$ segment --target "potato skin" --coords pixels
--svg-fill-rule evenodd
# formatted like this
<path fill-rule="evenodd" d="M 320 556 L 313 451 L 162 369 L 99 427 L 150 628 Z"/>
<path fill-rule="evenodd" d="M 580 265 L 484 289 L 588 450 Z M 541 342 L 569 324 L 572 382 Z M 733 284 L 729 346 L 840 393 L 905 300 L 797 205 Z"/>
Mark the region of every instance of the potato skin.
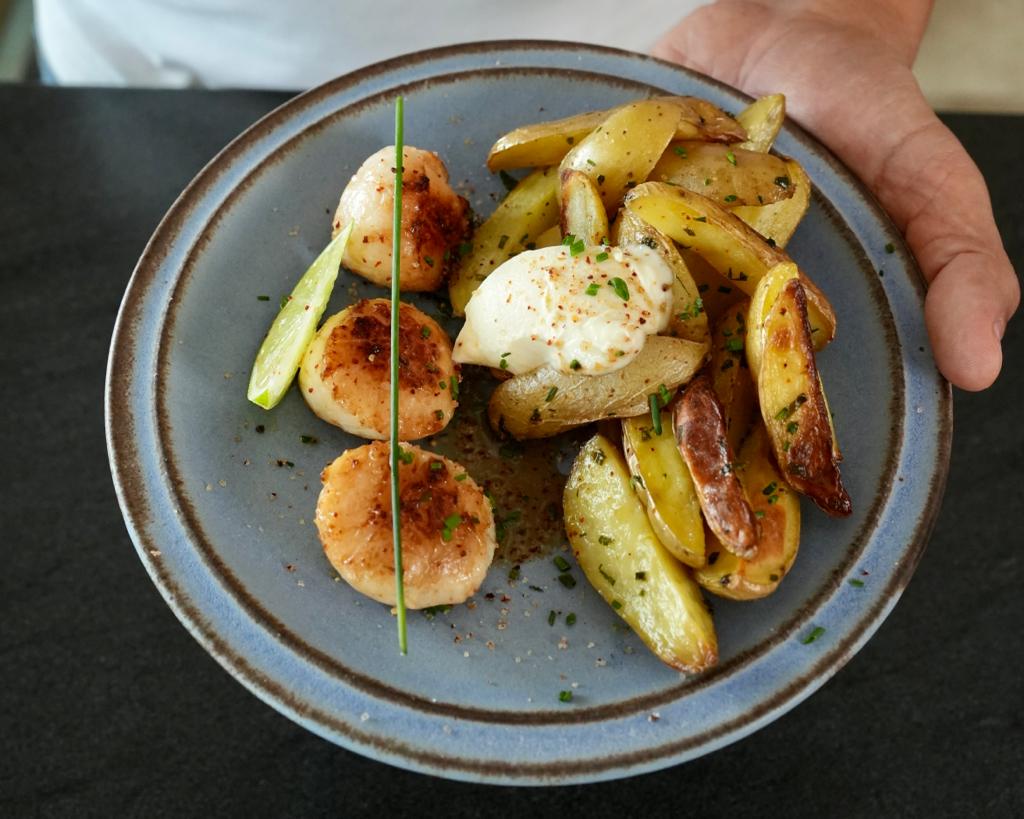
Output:
<path fill-rule="evenodd" d="M 852 513 L 851 500 L 843 484 L 839 468 L 840 455 L 835 440 L 829 411 L 816 364 L 807 315 L 807 302 L 802 282 L 795 278 L 786 282 L 778 297 L 770 307 L 761 329 L 763 346 L 758 374 L 758 386 L 762 415 L 771 438 L 775 455 L 787 480 L 795 489 L 807 495 L 825 512 L 836 517 L 846 517 Z"/>
<path fill-rule="evenodd" d="M 728 550 L 745 559 L 756 555 L 758 528 L 755 518 L 735 472 L 735 456 L 729 444 L 724 414 L 707 374 L 702 373 L 689 383 L 675 405 L 673 422 L 677 443 L 691 474 L 704 515 L 709 527 Z"/>
<path fill-rule="evenodd" d="M 635 359 L 620 370 L 596 376 L 563 373 L 547 366 L 504 381 L 495 389 L 488 406 L 488 416 L 493 430 L 521 440 L 548 437 L 584 424 L 609 418 L 633 417 L 644 414 L 648 408 L 648 395 L 657 392 L 661 383 L 671 390 L 690 380 L 706 360 L 707 344 L 664 336 L 650 336 Z"/>

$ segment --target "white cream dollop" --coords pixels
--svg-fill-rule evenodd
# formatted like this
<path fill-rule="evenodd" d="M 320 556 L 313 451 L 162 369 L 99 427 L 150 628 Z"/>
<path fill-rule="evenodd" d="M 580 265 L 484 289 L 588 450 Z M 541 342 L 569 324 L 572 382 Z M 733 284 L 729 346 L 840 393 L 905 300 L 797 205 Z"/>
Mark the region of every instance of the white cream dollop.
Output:
<path fill-rule="evenodd" d="M 617 370 L 630 362 L 642 349 L 648 336 L 665 330 L 669 322 L 672 300 L 672 271 L 656 252 L 640 245 L 626 249 L 595 246 L 573 255 L 567 245 L 522 252 L 499 266 L 480 285 L 467 303 L 465 324 L 455 343 L 453 355 L 455 362 L 497 367 L 519 375 L 547 365 L 563 372 L 597 375 Z"/>

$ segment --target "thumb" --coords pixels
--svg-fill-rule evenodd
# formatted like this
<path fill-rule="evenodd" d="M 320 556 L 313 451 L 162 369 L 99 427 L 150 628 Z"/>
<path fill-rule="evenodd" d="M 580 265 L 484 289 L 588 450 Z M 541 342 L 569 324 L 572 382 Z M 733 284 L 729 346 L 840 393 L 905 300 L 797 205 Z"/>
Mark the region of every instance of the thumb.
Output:
<path fill-rule="evenodd" d="M 1015 309 L 1019 300 L 1019 285 L 1004 253 L 999 257 L 976 251 L 961 252 L 941 268 L 931 282 L 925 303 L 925 317 L 936 361 L 943 374 L 956 386 L 973 391 L 985 389 L 995 381 L 1002 364 L 1001 339 L 1009 316 Z"/>

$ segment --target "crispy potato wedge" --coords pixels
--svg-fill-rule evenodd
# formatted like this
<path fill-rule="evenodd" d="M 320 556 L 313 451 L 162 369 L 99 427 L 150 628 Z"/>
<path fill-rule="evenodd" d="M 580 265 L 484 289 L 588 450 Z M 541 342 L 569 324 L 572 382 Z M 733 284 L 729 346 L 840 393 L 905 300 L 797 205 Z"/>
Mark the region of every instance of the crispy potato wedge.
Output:
<path fill-rule="evenodd" d="M 705 560 L 703 519 L 693 480 L 676 444 L 671 428 L 671 413 L 663 410 L 661 414 L 662 435 L 655 434 L 651 418 L 647 416 L 622 420 L 622 445 L 631 476 L 632 485 L 646 509 L 648 519 L 658 538 L 668 551 L 684 564 L 696 568 L 704 565 Z"/>
<path fill-rule="evenodd" d="M 747 139 L 738 145 L 745 150 L 766 153 L 770 150 L 785 119 L 785 96 L 781 94 L 772 94 L 761 97 L 753 102 L 736 117 L 747 133 Z"/>
<path fill-rule="evenodd" d="M 706 342 L 709 334 L 708 320 L 701 295 L 685 261 L 672 241 L 627 209 L 621 209 L 615 223 L 612 239 L 615 245 L 626 247 L 632 244 L 642 244 L 655 250 L 671 268 L 674 276 L 672 316 L 665 334 L 698 342 Z"/>
<path fill-rule="evenodd" d="M 798 491 L 807 495 L 826 513 L 840 518 L 852 512 L 851 502 L 840 475 L 838 449 L 822 384 L 816 365 L 807 315 L 807 303 L 802 282 L 793 265 L 779 265 L 764 276 L 752 301 L 748 321 L 747 350 L 749 363 L 756 382 L 761 411 L 777 461 L 788 482 Z"/>
<path fill-rule="evenodd" d="M 620 370 L 597 376 L 565 373 L 546 367 L 507 380 L 496 388 L 489 402 L 488 415 L 493 428 L 520 440 L 547 437 L 581 425 L 606 418 L 634 417 L 647 412 L 649 396 L 663 383 L 669 391 L 687 382 L 706 360 L 708 344 L 661 336 L 651 336 L 634 360 Z"/>
<path fill-rule="evenodd" d="M 738 476 L 759 523 L 760 534 L 756 556 L 750 560 L 737 557 L 724 549 L 710 532 L 707 542 L 707 564 L 693 574 L 702 587 L 719 596 L 740 600 L 756 599 L 772 593 L 790 569 L 797 555 L 800 536 L 800 501 L 776 468 L 767 433 L 762 422 L 758 420 L 739 452 Z"/>
<path fill-rule="evenodd" d="M 682 188 L 655 182 L 647 182 L 633 189 L 626 198 L 626 206 L 670 238 L 693 250 L 704 258 L 733 285 L 749 295 L 753 295 L 758 282 L 771 266 L 792 261 L 782 250 L 771 246 L 758 234 L 732 214 L 704 197 Z M 800 275 L 807 294 L 816 349 L 821 349 L 835 336 L 835 312 L 825 296 L 802 271 Z"/>
<path fill-rule="evenodd" d="M 659 659 L 680 671 L 699 672 L 716 665 L 718 653 L 714 625 L 699 588 L 684 568 L 659 541 L 651 527 L 640 500 L 630 489 L 630 476 L 621 455 L 608 440 L 598 434 L 580 450 L 562 497 L 566 531 L 577 561 L 593 587 L 635 631 Z"/>
<path fill-rule="evenodd" d="M 702 373 L 691 381 L 676 402 L 673 414 L 673 427 L 677 444 L 692 477 L 699 503 L 709 527 L 725 548 L 741 557 L 749 558 L 755 556 L 758 533 L 757 523 L 735 472 L 735 456 L 728 442 L 723 411 L 706 373 Z"/>
<path fill-rule="evenodd" d="M 734 207 L 742 205 L 763 205 L 781 201 L 793 195 L 792 186 L 776 184 L 776 180 L 788 174 L 786 163 L 779 157 L 722 144 L 690 141 L 672 142 L 648 176 L 648 180 L 676 185 L 698 193 L 724 207 Z"/>
<path fill-rule="evenodd" d="M 470 250 L 462 255 L 449 283 L 449 295 L 454 314 L 462 317 L 469 298 L 482 281 L 505 260 L 522 251 L 539 236 L 559 222 L 559 181 L 557 171 L 552 168 L 533 172 L 520 181 L 495 210 L 475 231 Z"/>
<path fill-rule="evenodd" d="M 488 168 L 493 171 L 523 167 L 540 167 L 558 164 L 574 145 L 581 141 L 605 121 L 617 108 L 588 112 L 561 119 L 523 126 L 500 137 L 492 147 L 487 158 Z M 747 138 L 746 132 L 737 121 L 709 102 L 694 97 L 656 97 L 657 101 L 670 105 L 678 114 L 673 138 L 728 142 L 737 142 Z"/>
<path fill-rule="evenodd" d="M 733 209 L 733 213 L 765 238 L 775 242 L 777 248 L 784 248 L 792 237 L 808 209 L 812 192 L 812 185 L 809 178 L 799 163 L 788 158 L 785 162 L 786 168 L 786 175 L 778 177 L 780 185 L 784 179 L 785 183 L 792 192 L 792 196 L 776 203 L 759 206 L 742 206 Z"/>
<path fill-rule="evenodd" d="M 712 337 L 711 359 L 709 366 L 713 388 L 723 409 L 728 440 L 733 452 L 739 452 L 741 444 L 746 437 L 754 417 L 756 398 L 755 387 L 745 355 L 746 321 L 749 308 L 749 300 L 745 300 L 730 307 L 716 323 Z"/>
<path fill-rule="evenodd" d="M 606 211 L 599 192 L 595 184 L 588 175 L 580 171 L 569 169 L 561 171 L 560 210 L 561 235 L 565 236 L 572 235 L 582 240 L 589 246 L 607 244 L 610 236 L 609 224 Z"/>
<path fill-rule="evenodd" d="M 608 211 L 614 213 L 620 206 L 627 190 L 645 180 L 675 134 L 680 112 L 668 102 L 653 99 L 631 103 L 613 111 L 603 123 L 572 148 L 561 161 L 560 170 L 563 175 L 572 170 L 585 174 L 593 180 Z"/>

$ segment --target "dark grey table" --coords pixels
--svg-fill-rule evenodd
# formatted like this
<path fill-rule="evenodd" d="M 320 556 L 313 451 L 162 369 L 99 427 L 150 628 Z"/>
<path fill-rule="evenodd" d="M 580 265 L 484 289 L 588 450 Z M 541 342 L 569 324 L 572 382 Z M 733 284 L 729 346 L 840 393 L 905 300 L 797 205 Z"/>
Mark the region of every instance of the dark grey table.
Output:
<path fill-rule="evenodd" d="M 828 685 L 795 710 L 746 740 L 686 765 L 634 779 L 583 787 L 523 790 L 457 784 L 389 768 L 329 745 L 263 705 L 228 676 L 179 625 L 142 569 L 122 523 L 109 476 L 102 427 L 102 391 L 107 348 L 119 300 L 143 244 L 180 189 L 235 134 L 286 97 L 271 93 L 137 92 L 0 87 L 0 314 L 3 391 L 0 427 L 5 479 L 0 550 L 0 815 L 132 816 L 227 815 L 402 815 L 427 812 L 455 815 L 536 814 L 755 816 L 1024 816 L 1024 760 L 1022 662 L 1024 513 L 1024 320 L 1009 325 L 1004 376 L 984 395 L 955 394 L 956 432 L 948 490 L 935 534 L 915 577 L 895 611 L 868 645 Z M 1003 236 L 1018 271 L 1024 271 L 1024 117 L 948 116 L 988 178 Z"/>

